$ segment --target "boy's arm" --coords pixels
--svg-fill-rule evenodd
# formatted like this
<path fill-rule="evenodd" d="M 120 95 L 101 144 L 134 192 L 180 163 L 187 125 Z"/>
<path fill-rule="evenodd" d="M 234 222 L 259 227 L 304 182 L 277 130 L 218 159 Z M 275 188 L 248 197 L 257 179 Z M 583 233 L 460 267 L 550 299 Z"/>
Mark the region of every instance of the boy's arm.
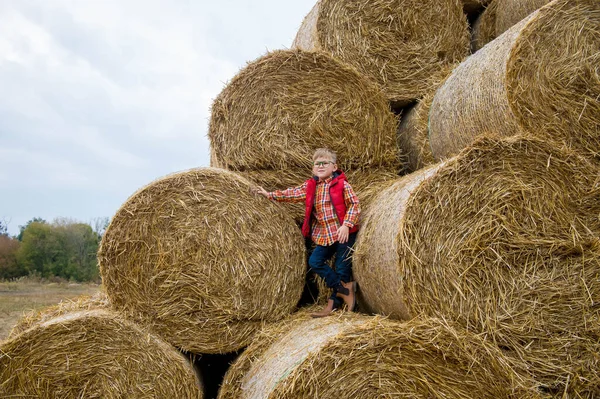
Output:
<path fill-rule="evenodd" d="M 301 202 L 305 201 L 306 197 L 306 182 L 300 186 L 286 189 L 287 190 L 277 190 L 267 193 L 267 198 L 280 202 Z"/>
<path fill-rule="evenodd" d="M 344 198 L 347 210 L 343 223 L 346 226 L 351 229 L 358 224 L 361 210 L 360 211 L 360 207 L 359 200 L 350 184 L 345 181 L 344 184 Z"/>

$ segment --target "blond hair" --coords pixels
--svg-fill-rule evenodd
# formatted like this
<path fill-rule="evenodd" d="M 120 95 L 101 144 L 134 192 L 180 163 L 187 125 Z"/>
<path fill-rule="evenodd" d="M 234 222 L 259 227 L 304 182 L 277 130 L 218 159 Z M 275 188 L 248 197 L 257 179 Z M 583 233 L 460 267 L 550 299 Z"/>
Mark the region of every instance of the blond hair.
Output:
<path fill-rule="evenodd" d="M 319 158 L 330 158 L 335 164 L 337 160 L 337 156 L 335 152 L 326 148 L 318 148 L 314 153 L 313 157 L 313 161 L 315 161 Z"/>

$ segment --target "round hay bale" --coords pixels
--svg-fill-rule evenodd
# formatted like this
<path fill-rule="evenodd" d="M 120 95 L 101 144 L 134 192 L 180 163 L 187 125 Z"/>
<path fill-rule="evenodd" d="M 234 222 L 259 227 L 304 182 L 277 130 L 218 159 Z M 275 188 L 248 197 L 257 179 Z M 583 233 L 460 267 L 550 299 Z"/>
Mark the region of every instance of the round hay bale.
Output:
<path fill-rule="evenodd" d="M 429 144 L 428 129 L 428 114 L 435 91 L 419 100 L 402 118 L 398 130 L 398 143 L 403 153 L 406 153 L 405 171 L 410 173 L 429 165 L 435 163 Z"/>
<path fill-rule="evenodd" d="M 387 102 L 375 85 L 364 78 L 355 70 L 324 54 L 293 50 L 278 50 L 270 53 L 249 64 L 235 76 L 215 100 L 213 104 L 208 136 L 211 141 L 213 165 L 236 171 L 269 169 L 280 170 L 291 168 L 305 168 L 311 164 L 314 150 L 321 147 L 330 148 L 338 154 L 340 168 L 347 170 L 356 167 L 372 167 L 383 166 L 400 168 L 395 139 L 396 120 Z"/>
<path fill-rule="evenodd" d="M 401 148 L 401 152 L 406 155 L 405 168 L 405 172 L 413 172 L 424 167 L 435 163 L 429 142 L 429 112 L 436 90 L 440 87 L 456 65 L 442 69 L 424 97 L 415 105 L 402 116 L 398 131 L 398 144 Z"/>
<path fill-rule="evenodd" d="M 303 236 L 280 204 L 272 203 L 251 193 L 252 183 L 231 172 L 213 168 L 201 168 L 173 174 L 157 180 L 133 194 L 117 212 L 104 234 L 99 252 L 100 271 L 110 300 L 115 308 L 155 332 L 176 347 L 195 353 L 224 353 L 236 351 L 249 343 L 253 335 L 264 323 L 277 321 L 292 312 L 302 293 L 305 269 L 305 250 Z"/>
<path fill-rule="evenodd" d="M 536 10 L 551 2 L 553 0 L 504 0 L 499 3 L 498 7 L 495 25 L 496 36 L 501 34 Z"/>
<path fill-rule="evenodd" d="M 600 62 L 598 47 L 600 23 L 600 2 L 593 0 L 556 0 L 532 14 L 477 52 L 460 65 L 437 92 L 430 113 L 430 140 L 434 157 L 439 160 L 457 153 L 482 132 L 495 129 L 498 134 L 510 135 L 521 129 L 530 135 L 563 142 L 587 155 L 594 156 L 600 152 L 600 83 L 596 67 Z"/>
<path fill-rule="evenodd" d="M 469 40 L 468 25 L 460 0 L 320 0 L 305 18 L 292 45 L 299 49 L 323 51 L 353 66 L 360 72 L 378 84 L 395 107 L 405 105 L 423 96 L 429 86 L 429 79 L 442 67 L 460 62 L 469 53 Z"/>
<path fill-rule="evenodd" d="M 471 39 L 471 50 L 473 53 L 479 50 L 498 36 L 496 32 L 496 11 L 499 0 L 495 0 L 491 2 L 473 23 Z"/>
<path fill-rule="evenodd" d="M 600 279 L 600 243 L 598 238 L 600 206 L 598 170 L 586 159 L 542 141 L 518 137 L 502 140 L 485 136 L 457 156 L 444 163 L 405 177 L 378 196 L 364 216 L 354 255 L 354 273 L 363 296 L 372 310 L 399 318 L 407 318 L 420 314 L 455 320 L 475 333 L 484 335 L 507 351 L 528 362 L 530 371 L 552 392 L 600 395 L 600 379 L 597 366 L 597 354 L 600 350 Z"/>
<path fill-rule="evenodd" d="M 300 186 L 310 175 L 309 171 L 299 168 L 291 168 L 283 171 L 271 170 L 248 170 L 237 173 L 257 185 L 262 187 L 268 191 L 283 190 L 292 187 Z M 303 222 L 305 213 L 305 203 L 286 203 L 282 205 L 287 213 L 293 218 L 296 223 L 301 226 Z"/>
<path fill-rule="evenodd" d="M 405 303 L 404 290 L 404 276 L 399 274 L 398 265 L 400 261 L 398 253 L 398 228 L 397 224 L 403 220 L 406 209 L 406 202 L 414 190 L 426 179 L 434 175 L 442 164 L 438 164 L 415 172 L 399 179 L 374 199 L 372 206 L 363 212 L 361 231 L 355 245 L 353 274 L 359 285 L 362 300 L 360 304 L 370 311 L 403 319 L 408 319 L 412 316 Z"/>
<path fill-rule="evenodd" d="M 304 313 L 263 332 L 234 363 L 226 375 L 218 399 L 249 398 L 367 398 L 400 396 L 410 398 L 537 398 L 532 382 L 523 377 L 510 366 L 498 348 L 474 335 L 451 327 L 441 321 L 432 319 L 415 319 L 406 323 L 395 322 L 378 317 L 370 317 L 347 313 L 322 319 L 311 319 Z"/>
<path fill-rule="evenodd" d="M 390 168 L 372 168 L 370 169 L 356 169 L 345 172 L 348 181 L 355 191 L 358 197 L 362 208 L 367 207 L 380 188 L 381 184 L 395 180 L 398 176 L 398 172 L 394 169 Z M 242 176 L 266 189 L 267 191 L 282 190 L 291 187 L 299 186 L 311 176 L 311 170 L 298 168 L 283 171 L 263 170 L 257 170 L 237 172 Z M 289 203 L 283 204 L 287 213 L 291 215 L 297 223 L 301 223 L 304 219 L 305 213 L 305 204 L 303 203 Z"/>
<path fill-rule="evenodd" d="M 78 311 L 98 309 L 109 309 L 110 305 L 108 297 L 104 292 L 101 291 L 92 296 L 84 295 L 72 300 L 65 300 L 56 305 L 47 307 L 37 311 L 32 311 L 22 316 L 13 327 L 10 332 L 8 338 L 13 337 L 30 328 L 53 318 L 64 314 Z"/>
<path fill-rule="evenodd" d="M 203 398 L 200 384 L 190 364 L 177 350 L 135 325 L 106 310 L 94 310 L 70 313 L 45 321 L 0 344 L 0 397 L 68 398 Z"/>
<path fill-rule="evenodd" d="M 380 191 L 382 187 L 385 187 L 395 181 L 398 177 L 398 172 L 388 169 L 380 168 L 374 169 L 359 169 L 347 172 L 348 180 L 355 190 L 361 205 L 361 209 L 368 208 L 373 200 Z"/>

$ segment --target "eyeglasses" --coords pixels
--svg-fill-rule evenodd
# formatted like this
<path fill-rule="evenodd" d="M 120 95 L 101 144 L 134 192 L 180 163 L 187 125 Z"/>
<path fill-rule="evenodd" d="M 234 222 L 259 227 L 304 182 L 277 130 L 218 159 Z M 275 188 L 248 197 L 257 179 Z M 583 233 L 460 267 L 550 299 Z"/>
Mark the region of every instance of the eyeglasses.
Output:
<path fill-rule="evenodd" d="M 317 167 L 321 167 L 326 166 L 330 164 L 334 164 L 334 162 L 332 161 L 316 161 L 318 162 L 314 162 L 314 166 Z"/>

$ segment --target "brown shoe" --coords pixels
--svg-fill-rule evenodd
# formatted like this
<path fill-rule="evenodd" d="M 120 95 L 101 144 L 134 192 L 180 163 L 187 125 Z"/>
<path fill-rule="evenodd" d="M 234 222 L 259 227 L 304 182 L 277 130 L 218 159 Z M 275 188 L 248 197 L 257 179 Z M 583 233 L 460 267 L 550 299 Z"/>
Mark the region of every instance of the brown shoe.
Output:
<path fill-rule="evenodd" d="M 337 296 L 343 299 L 347 306 L 349 312 L 353 312 L 356 306 L 356 282 L 352 281 L 347 283 L 340 282 L 344 289 L 338 289 Z"/>
<path fill-rule="evenodd" d="M 330 315 L 337 310 L 334 305 L 334 301 L 333 299 L 329 299 L 327 304 L 325 308 L 319 312 L 312 313 L 310 317 L 317 318 L 326 317 Z"/>

